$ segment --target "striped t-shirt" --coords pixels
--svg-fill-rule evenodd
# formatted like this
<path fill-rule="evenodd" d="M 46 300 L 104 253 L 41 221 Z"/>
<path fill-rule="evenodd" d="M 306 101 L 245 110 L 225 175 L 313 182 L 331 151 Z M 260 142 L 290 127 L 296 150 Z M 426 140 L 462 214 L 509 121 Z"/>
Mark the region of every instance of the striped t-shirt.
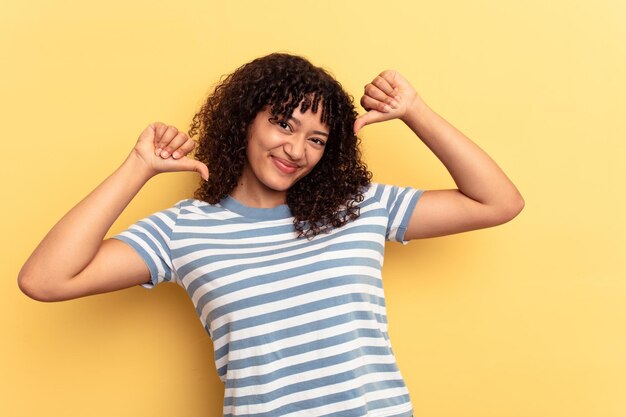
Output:
<path fill-rule="evenodd" d="M 215 205 L 190 198 L 140 221 L 116 237 L 132 246 L 144 259 L 151 271 L 151 282 L 143 285 L 149 287 L 168 280 L 185 287 L 202 322 L 213 341 L 216 369 L 225 386 L 223 416 L 377 416 L 412 416 L 412 408 L 407 388 L 398 369 L 388 336 L 386 311 L 381 274 L 385 240 L 402 241 L 410 216 L 421 194 L 420 190 L 371 183 L 360 204 L 360 218 L 310 240 L 297 238 L 289 208 L 285 205 L 269 208 L 248 208 L 229 196 Z"/>

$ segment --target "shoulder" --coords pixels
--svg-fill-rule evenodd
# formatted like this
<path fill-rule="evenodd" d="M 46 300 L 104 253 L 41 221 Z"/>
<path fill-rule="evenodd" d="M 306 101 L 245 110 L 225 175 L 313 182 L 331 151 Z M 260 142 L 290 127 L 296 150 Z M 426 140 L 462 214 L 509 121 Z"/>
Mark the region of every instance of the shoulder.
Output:
<path fill-rule="evenodd" d="M 403 186 L 383 184 L 372 182 L 364 190 L 363 195 L 365 204 L 375 202 L 387 206 L 403 200 L 410 200 L 414 199 L 417 200 L 423 191 L 409 186 Z"/>
<path fill-rule="evenodd" d="M 175 227 L 182 221 L 192 219 L 206 218 L 208 214 L 225 210 L 218 205 L 212 205 L 200 200 L 192 199 L 183 199 L 166 209 L 156 212 L 137 223 L 137 225 L 143 225 L 150 224 L 154 227 L 171 230 Z"/>
<path fill-rule="evenodd" d="M 219 204 L 211 204 L 201 200 L 190 198 L 181 200 L 174 205 L 170 210 L 177 212 L 179 216 L 182 215 L 196 214 L 200 215 L 204 214 L 204 215 L 226 211 L 226 209 Z"/>

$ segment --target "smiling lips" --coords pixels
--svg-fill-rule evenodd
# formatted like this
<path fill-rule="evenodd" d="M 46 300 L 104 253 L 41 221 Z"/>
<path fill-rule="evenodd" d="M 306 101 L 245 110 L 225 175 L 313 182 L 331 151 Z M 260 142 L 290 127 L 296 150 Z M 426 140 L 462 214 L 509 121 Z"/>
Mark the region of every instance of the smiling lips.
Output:
<path fill-rule="evenodd" d="M 298 167 L 298 165 L 289 162 L 283 159 L 273 156 L 272 155 L 272 160 L 274 164 L 282 173 L 287 174 L 291 174 L 297 171 Z"/>

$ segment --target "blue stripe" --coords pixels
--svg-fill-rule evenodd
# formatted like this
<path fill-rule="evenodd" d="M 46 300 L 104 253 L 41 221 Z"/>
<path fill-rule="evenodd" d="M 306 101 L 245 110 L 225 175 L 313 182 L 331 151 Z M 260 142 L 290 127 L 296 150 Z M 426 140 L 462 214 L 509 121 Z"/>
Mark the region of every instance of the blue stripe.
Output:
<path fill-rule="evenodd" d="M 308 323 L 287 328 L 282 328 L 275 331 L 230 342 L 215 351 L 215 359 L 218 360 L 231 351 L 249 348 L 266 344 L 269 340 L 274 341 L 278 341 L 287 338 L 314 332 L 348 323 L 353 321 L 366 320 L 375 320 L 374 313 L 368 310 L 364 311 L 359 310 L 346 313 Z"/>
<path fill-rule="evenodd" d="M 272 266 L 294 261 L 303 261 L 323 254 L 329 252 L 347 250 L 370 250 L 377 251 L 382 257 L 384 247 L 375 242 L 359 241 L 339 243 L 331 245 L 323 246 L 305 253 L 292 253 L 301 249 L 301 247 L 297 247 L 283 248 L 278 252 L 272 249 L 256 253 L 244 252 L 246 253 L 232 253 L 217 255 L 209 255 L 192 261 L 184 265 L 180 266 L 177 270 L 179 276 L 183 277 L 195 270 L 214 262 L 233 261 L 234 265 L 230 265 L 210 272 L 211 280 L 235 274 L 244 270 L 262 268 L 268 266 Z M 192 295 L 202 283 L 197 283 L 191 282 L 186 290 Z M 240 259 L 251 261 L 269 256 L 274 256 L 274 259 L 260 260 L 256 262 L 237 263 L 236 261 Z M 277 253 L 284 254 L 279 258 L 276 257 Z M 184 256 L 178 254 L 178 249 L 175 257 Z"/>
<path fill-rule="evenodd" d="M 152 224 L 146 221 L 141 221 L 137 223 L 137 226 L 145 230 L 137 231 L 139 233 L 145 233 L 155 239 L 158 244 L 158 247 L 153 241 L 149 242 L 154 249 L 160 248 L 162 252 L 169 254 L 169 239 L 167 240 L 163 238 L 163 234 L 168 230 L 166 224 L 159 218 L 154 215 L 151 219 L 155 225 Z"/>
<path fill-rule="evenodd" d="M 226 381 L 226 388 L 236 388 L 268 384 L 282 378 L 295 375 L 312 370 L 317 370 L 343 363 L 365 356 L 386 356 L 390 355 L 389 348 L 384 346 L 362 346 L 350 351 L 322 358 L 318 358 L 302 363 L 289 365 L 266 374 L 260 375 L 255 375 Z"/>
<path fill-rule="evenodd" d="M 395 203 L 399 200 L 402 200 L 401 196 L 406 195 L 405 193 L 409 190 L 405 190 L 404 193 L 399 193 L 397 189 L 394 188 L 389 194 L 389 198 L 386 204 L 386 207 L 389 214 L 390 222 L 396 217 L 397 211 L 400 205 Z"/>
<path fill-rule="evenodd" d="M 243 414 L 237 413 L 237 417 L 271 417 L 283 415 L 296 412 L 308 410 L 326 405 L 349 400 L 359 397 L 365 392 L 371 392 L 376 390 L 380 383 L 375 382 L 364 385 L 358 389 L 345 391 L 307 400 L 300 401 L 282 406 L 265 413 Z M 406 403 L 406 396 L 400 396 L 386 400 L 390 405 Z M 390 387 L 403 387 L 404 383 L 400 380 L 382 381 L 388 383 Z M 342 417 L 363 416 L 363 414 L 346 414 L 343 409 L 340 414 Z M 228 414 L 230 417 L 232 414 Z"/>
<path fill-rule="evenodd" d="M 389 380 L 397 369 L 386 330 L 385 300 L 382 294 L 381 267 L 385 239 L 402 240 L 415 205 L 423 192 L 406 188 L 373 184 L 364 188 L 365 200 L 358 203 L 361 216 L 349 225 L 317 236 L 311 240 L 295 238 L 293 219 L 287 206 L 271 209 L 258 209 L 244 206 L 235 200 L 224 199 L 222 205 L 211 205 L 191 199 L 180 202 L 173 208 L 149 217 L 137 223 L 136 228 L 116 237 L 136 250 L 148 265 L 154 285 L 164 280 L 158 269 L 164 270 L 165 280 L 171 280 L 176 274 L 187 281 L 189 296 L 197 295 L 195 308 L 200 316 L 205 309 L 209 313 L 203 324 L 214 341 L 226 343 L 214 352 L 218 373 L 232 391 L 225 399 L 225 407 L 233 406 L 233 415 L 244 415 L 256 404 L 261 405 L 294 394 L 298 401 L 255 415 L 272 417 L 291 412 L 305 414 L 310 410 L 328 404 L 328 416 L 360 417 L 371 413 L 386 415 L 395 408 L 410 409 L 410 402 L 402 380 Z M 336 384 L 358 384 L 357 380 L 370 372 L 380 372 L 382 380 L 347 390 L 313 398 L 309 390 Z M 367 402 L 368 393 L 389 388 L 389 398 Z M 324 377 L 314 371 L 342 365 L 345 371 Z M 283 377 L 284 387 L 259 395 L 269 388 L 262 386 Z M 250 372 L 250 377 L 229 379 L 233 373 Z M 259 313 L 252 317 L 243 317 L 248 308 L 255 308 Z M 292 364 L 299 355 L 307 355 L 307 363 Z M 242 396 L 239 387 L 248 387 L 254 394 Z M 302 372 L 311 371 L 311 381 L 303 381 Z M 229 352 L 246 353 L 240 359 L 233 359 Z M 346 361 L 355 360 L 354 369 L 346 370 Z M 312 296 L 320 291 L 329 293 L 326 298 Z M 405 214 L 399 218 L 401 204 L 407 205 Z M 355 398 L 350 407 L 338 403 Z M 283 300 L 302 301 L 289 307 Z M 183 260 L 202 254 L 202 258 L 191 261 Z M 285 365 L 279 370 L 276 361 L 282 359 Z M 354 251 L 357 255 L 346 258 L 346 251 Z M 218 319 L 225 322 L 211 331 Z M 263 267 L 275 271 L 258 274 Z M 400 417 L 411 413 L 394 411 Z M 338 349 L 349 349 L 349 352 L 339 353 Z M 344 237 L 350 243 L 338 243 Z M 391 237 L 391 227 L 398 228 Z M 255 242 L 242 242 L 251 237 Z M 141 242 L 145 249 L 129 237 Z M 201 275 L 192 280 L 190 274 Z M 382 202 L 384 193 L 389 199 Z"/>
<path fill-rule="evenodd" d="M 243 405 L 250 405 L 266 403 L 281 397 L 304 391 L 310 390 L 357 379 L 371 373 L 391 373 L 398 372 L 398 368 L 393 364 L 386 364 L 372 364 L 364 365 L 354 369 L 336 374 L 317 378 L 311 380 L 298 382 L 288 385 L 282 387 L 264 394 L 257 394 L 244 396 L 240 396 L 235 398 L 229 396 L 224 398 L 224 405 L 229 406 L 234 404 L 238 406 Z M 379 390 L 398 387 L 398 379 L 394 379 L 386 381 L 377 381 L 366 385 L 376 384 L 377 390 Z"/>
<path fill-rule="evenodd" d="M 177 233 L 177 238 L 180 239 L 181 237 L 188 238 L 205 238 L 218 239 L 226 241 L 247 238 L 252 238 L 266 236 L 273 236 L 279 234 L 287 234 L 295 232 L 293 224 L 288 224 L 286 225 L 254 228 L 249 230 L 236 230 L 221 232 L 215 232 L 211 233 L 210 229 L 200 233 L 190 232 L 181 232 Z"/>
<path fill-rule="evenodd" d="M 357 416 L 361 417 L 369 415 L 369 411 L 396 406 L 401 404 L 410 403 L 410 399 L 408 395 L 403 395 L 395 397 L 372 401 L 367 403 L 367 406 L 362 406 L 347 410 L 342 410 L 340 415 L 348 417 Z M 399 414 L 394 414 L 386 417 L 411 417 L 414 413 L 412 408 Z M 333 412 L 319 417 L 337 417 L 337 412 Z"/>
<path fill-rule="evenodd" d="M 252 327 L 269 324 L 284 319 L 322 310 L 339 305 L 345 305 L 351 303 L 359 303 L 366 302 L 385 307 L 385 300 L 381 297 L 375 297 L 369 294 L 363 293 L 350 293 L 302 304 L 289 308 L 280 310 L 272 311 L 268 313 L 229 322 L 216 329 L 213 333 L 213 340 L 216 341 L 228 333 Z M 385 315 L 375 314 L 377 321 L 382 324 L 388 324 Z"/>
<path fill-rule="evenodd" d="M 288 357 L 310 352 L 346 343 L 359 338 L 373 338 L 380 337 L 382 332 L 378 329 L 358 328 L 338 335 L 321 339 L 282 349 L 279 356 L 276 352 L 272 352 L 262 355 L 252 356 L 242 359 L 234 360 L 230 360 L 228 366 L 228 370 L 243 369 L 254 366 L 269 364 L 279 359 L 283 359 Z"/>
<path fill-rule="evenodd" d="M 268 247 L 283 245 L 287 243 L 293 243 L 286 249 L 306 247 L 311 245 L 311 241 L 304 239 L 295 240 L 287 238 L 283 240 L 269 242 L 239 243 L 237 239 L 232 239 L 226 242 L 210 243 L 207 241 L 221 239 L 224 234 L 212 234 L 204 232 L 199 233 L 174 231 L 171 236 L 171 240 L 179 242 L 188 239 L 206 240 L 207 243 L 192 244 L 177 248 L 172 251 L 174 257 L 180 257 L 199 250 L 222 249 L 236 250 L 253 249 L 260 247 Z M 342 236 L 358 233 L 367 233 L 378 234 L 384 237 L 385 231 L 385 227 L 374 224 L 366 224 L 351 227 L 350 229 L 340 229 L 331 235 L 318 235 L 312 242 L 315 244 L 322 244 L 328 241 L 332 241 Z"/>
<path fill-rule="evenodd" d="M 260 305 L 283 300 L 303 294 L 312 290 L 319 289 L 319 284 L 315 282 L 282 290 L 277 287 L 275 291 L 271 293 L 261 294 L 237 300 L 231 303 L 221 305 L 211 310 L 208 316 L 208 321 L 213 321 L 221 316 L 241 309 Z M 305 267 L 295 267 L 277 272 L 273 272 L 255 277 L 257 281 L 257 285 L 275 283 L 291 278 L 297 277 L 307 272 L 320 271 L 331 269 L 342 266 L 346 266 L 345 261 L 339 260 L 323 261 L 308 265 Z M 379 262 L 366 258 L 355 258 L 351 259 L 349 266 L 365 266 L 373 268 L 379 267 Z M 204 306 L 213 299 L 212 292 L 209 292 L 198 299 L 196 310 L 200 316 Z M 335 281 L 329 280 L 322 280 L 325 282 L 330 283 Z M 241 289 L 250 287 L 244 285 Z"/>
<path fill-rule="evenodd" d="M 153 284 L 156 284 L 162 280 L 166 281 L 170 281 L 172 276 L 172 272 L 170 267 L 162 257 L 160 248 L 156 244 L 156 243 L 146 236 L 149 234 L 136 230 L 129 230 L 125 233 L 130 233 L 138 238 L 151 249 L 151 252 L 149 253 L 135 241 L 123 235 L 118 235 L 114 237 L 131 245 L 142 257 L 148 266 L 150 270 Z M 164 276 L 160 277 L 156 261 L 164 269 Z M 162 241 L 159 237 L 150 233 L 150 236 L 153 236 Z"/>
<path fill-rule="evenodd" d="M 124 235 L 117 235 L 112 238 L 122 241 L 127 244 L 131 246 L 142 258 L 148 267 L 150 272 L 152 285 L 157 285 L 159 281 L 159 277 L 158 268 L 153 259 L 139 244 Z M 138 235 L 135 232 L 134 235 Z"/>
<path fill-rule="evenodd" d="M 401 242 L 404 240 L 404 236 L 409 223 L 416 205 L 418 201 L 422 194 L 422 190 L 417 190 L 410 200 L 403 218 L 401 220 L 400 225 L 396 233 L 395 241 Z"/>

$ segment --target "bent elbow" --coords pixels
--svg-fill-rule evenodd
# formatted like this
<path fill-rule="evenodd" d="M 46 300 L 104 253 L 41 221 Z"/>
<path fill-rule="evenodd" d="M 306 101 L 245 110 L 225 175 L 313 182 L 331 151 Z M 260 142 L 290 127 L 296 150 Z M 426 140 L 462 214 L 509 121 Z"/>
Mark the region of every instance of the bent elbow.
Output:
<path fill-rule="evenodd" d="M 44 302 L 49 302 L 60 301 L 61 299 L 55 296 L 42 282 L 42 281 L 20 271 L 18 278 L 18 286 L 25 295 L 34 300 Z"/>
<path fill-rule="evenodd" d="M 521 194 L 517 193 L 516 195 L 508 200 L 505 205 L 503 205 L 498 214 L 498 224 L 502 224 L 510 221 L 516 217 L 522 211 L 525 206 L 525 202 Z"/>
<path fill-rule="evenodd" d="M 516 197 L 513 201 L 511 211 L 511 220 L 521 213 L 525 206 L 525 201 L 521 194 L 519 193 L 518 192 Z"/>

